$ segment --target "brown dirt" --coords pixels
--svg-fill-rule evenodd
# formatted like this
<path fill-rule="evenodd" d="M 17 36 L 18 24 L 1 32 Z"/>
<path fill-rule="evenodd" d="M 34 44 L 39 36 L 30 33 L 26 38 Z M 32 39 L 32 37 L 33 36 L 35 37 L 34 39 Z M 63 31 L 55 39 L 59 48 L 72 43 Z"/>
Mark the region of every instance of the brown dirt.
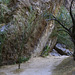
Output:
<path fill-rule="evenodd" d="M 53 75 L 75 75 L 75 62 L 72 57 L 70 57 L 68 58 L 63 61 L 62 62 L 62 63 L 58 65 L 54 71 Z"/>

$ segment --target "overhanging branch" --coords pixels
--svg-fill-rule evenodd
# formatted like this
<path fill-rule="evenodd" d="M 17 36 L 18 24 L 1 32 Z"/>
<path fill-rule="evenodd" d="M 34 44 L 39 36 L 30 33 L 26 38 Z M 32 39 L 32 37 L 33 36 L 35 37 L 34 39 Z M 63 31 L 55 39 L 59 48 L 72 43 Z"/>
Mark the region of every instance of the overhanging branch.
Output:
<path fill-rule="evenodd" d="M 53 15 L 54 19 L 46 19 L 46 21 L 53 20 L 57 21 L 62 27 L 70 33 L 70 30 L 63 25 L 59 20 L 57 20 L 55 16 L 54 17 Z"/>

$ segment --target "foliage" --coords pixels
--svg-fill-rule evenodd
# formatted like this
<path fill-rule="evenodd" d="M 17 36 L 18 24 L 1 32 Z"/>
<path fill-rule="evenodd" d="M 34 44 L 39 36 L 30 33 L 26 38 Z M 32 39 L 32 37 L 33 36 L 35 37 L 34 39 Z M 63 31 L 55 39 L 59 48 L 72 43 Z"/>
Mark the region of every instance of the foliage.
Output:
<path fill-rule="evenodd" d="M 9 0 L 0 0 L 0 3 L 7 4 L 11 1 Z"/>
<path fill-rule="evenodd" d="M 15 37 L 16 37 L 16 41 L 15 42 L 16 42 L 16 50 L 17 50 L 17 55 L 18 55 L 18 63 L 19 64 L 18 67 L 20 69 L 20 64 L 21 62 L 26 61 L 29 59 L 29 57 L 28 58 L 22 58 L 22 53 L 23 53 L 23 51 L 25 48 L 24 47 L 28 40 L 30 35 L 31 35 L 31 32 L 32 30 L 35 26 L 33 25 L 33 22 L 35 18 L 35 14 L 37 14 L 32 10 L 32 8 L 30 8 L 30 12 L 27 15 L 26 17 L 24 16 L 25 14 L 21 12 L 24 12 L 24 9 L 20 9 L 20 11 L 17 13 L 17 15 L 14 15 L 14 18 L 13 20 L 15 25 Z M 27 19 L 25 23 L 25 18 L 27 17 Z M 18 29 L 18 32 L 17 32 L 17 29 Z M 18 28 L 16 29 L 16 28 Z M 25 17 L 25 18 L 24 17 Z M 20 21 L 20 22 L 19 22 Z"/>
<path fill-rule="evenodd" d="M 69 13 L 65 7 L 63 5 L 60 9 L 60 10 L 57 16 L 57 19 L 62 23 L 68 28 L 71 27 L 72 23 L 72 21 Z M 68 48 L 72 48 L 73 46 L 72 41 L 68 39 L 70 39 L 69 35 L 65 32 L 64 33 L 64 28 L 62 28 L 59 24 L 57 28 L 58 29 L 57 33 L 58 31 L 57 35 L 58 33 L 58 42 L 65 44 Z M 56 24 L 58 24 L 57 21 Z"/>
<path fill-rule="evenodd" d="M 72 24 L 72 21 L 68 10 L 63 6 L 62 5 L 57 16 L 58 20 L 64 24 L 65 26 L 69 28 Z"/>
<path fill-rule="evenodd" d="M 28 61 L 30 59 L 30 55 L 29 57 L 22 57 L 21 55 L 19 62 L 20 60 L 20 63 Z"/>
<path fill-rule="evenodd" d="M 55 27 L 58 29 L 55 29 L 51 35 L 52 36 L 58 36 L 58 41 L 57 42 L 65 44 L 67 47 L 72 49 L 73 48 L 73 44 L 71 40 L 69 40 L 70 38 L 70 36 L 66 33 L 64 28 L 62 26 L 61 27 L 57 21 L 55 21 L 56 25 Z M 72 24 L 72 20 L 68 10 L 63 6 L 62 5 L 56 17 L 58 20 L 59 21 L 64 25 L 66 26 L 64 27 L 70 28 Z M 49 13 L 45 13 L 44 17 L 46 20 L 47 21 L 48 21 L 54 18 L 53 16 L 54 15 L 50 13 L 49 15 Z"/>
<path fill-rule="evenodd" d="M 50 49 L 51 48 L 47 45 L 44 49 L 41 55 L 41 56 L 46 57 L 44 56 L 48 56 Z"/>
<path fill-rule="evenodd" d="M 6 15 L 5 17 L 6 13 L 10 12 L 10 10 L 7 6 L 7 4 L 5 4 L 1 3 L 0 6 L 0 25 L 2 23 L 6 23 L 6 18 L 5 20 Z M 8 17 L 8 19 L 9 19 L 9 18 Z"/>
<path fill-rule="evenodd" d="M 7 6 L 7 4 L 8 4 L 10 0 L 0 0 L 0 29 L 4 24 L 5 26 L 6 21 L 4 17 L 5 14 L 9 11 L 10 11 Z M 6 31 L 0 31 L 0 66 L 2 62 L 2 49 L 6 36 Z"/>
<path fill-rule="evenodd" d="M 2 33 L 0 30 L 0 65 L 2 65 L 2 49 L 6 36 L 6 32 L 3 31 Z"/>

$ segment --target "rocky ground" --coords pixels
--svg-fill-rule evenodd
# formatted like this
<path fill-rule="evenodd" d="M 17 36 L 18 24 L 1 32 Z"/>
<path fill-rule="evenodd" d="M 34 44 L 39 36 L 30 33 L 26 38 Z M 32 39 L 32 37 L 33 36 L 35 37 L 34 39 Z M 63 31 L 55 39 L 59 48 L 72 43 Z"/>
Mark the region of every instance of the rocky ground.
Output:
<path fill-rule="evenodd" d="M 24 63 L 21 64 L 21 69 L 20 70 L 16 68 L 18 67 L 16 63 L 16 65 L 2 66 L 0 69 L 0 75 L 52 75 L 53 73 L 52 74 L 53 70 L 54 68 L 55 70 L 55 67 L 61 63 L 64 59 L 68 57 L 69 56 L 54 56 L 48 55 L 50 56 L 44 57 L 46 58 L 40 57 L 31 58 L 28 62 Z"/>

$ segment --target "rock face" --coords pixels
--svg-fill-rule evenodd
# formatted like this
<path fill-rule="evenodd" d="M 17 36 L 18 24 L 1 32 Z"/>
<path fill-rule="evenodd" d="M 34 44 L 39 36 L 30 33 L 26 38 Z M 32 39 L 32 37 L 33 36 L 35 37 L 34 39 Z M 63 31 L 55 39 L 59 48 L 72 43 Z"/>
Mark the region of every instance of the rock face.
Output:
<path fill-rule="evenodd" d="M 53 21 L 48 21 L 47 23 L 45 19 L 49 18 L 49 16 L 46 16 L 44 19 L 44 15 L 50 14 L 51 13 L 55 15 L 56 15 L 59 9 L 62 4 L 63 1 L 61 0 L 16 0 L 15 3 L 11 0 L 11 2 L 6 7 L 10 8 L 8 12 L 7 10 L 5 14 L 4 12 L 4 17 L 3 15 L 4 21 L 2 21 L 2 25 L 3 23 L 7 24 L 2 28 L 4 28 L 7 30 L 1 29 L 0 30 L 1 33 L 6 32 L 4 33 L 5 37 L 2 37 L 2 35 L 0 35 L 4 40 L 2 44 L 1 53 L 2 53 L 1 57 L 2 57 L 3 64 L 10 64 L 15 62 L 19 59 L 18 58 L 19 53 L 21 53 L 22 57 L 27 57 L 32 55 L 33 56 L 38 56 L 42 53 L 41 52 L 46 44 L 55 26 Z M 53 47 L 54 45 L 52 44 L 51 46 Z M 51 37 L 50 40 L 53 40 Z M 4 8 L 3 10 L 5 11 Z"/>

